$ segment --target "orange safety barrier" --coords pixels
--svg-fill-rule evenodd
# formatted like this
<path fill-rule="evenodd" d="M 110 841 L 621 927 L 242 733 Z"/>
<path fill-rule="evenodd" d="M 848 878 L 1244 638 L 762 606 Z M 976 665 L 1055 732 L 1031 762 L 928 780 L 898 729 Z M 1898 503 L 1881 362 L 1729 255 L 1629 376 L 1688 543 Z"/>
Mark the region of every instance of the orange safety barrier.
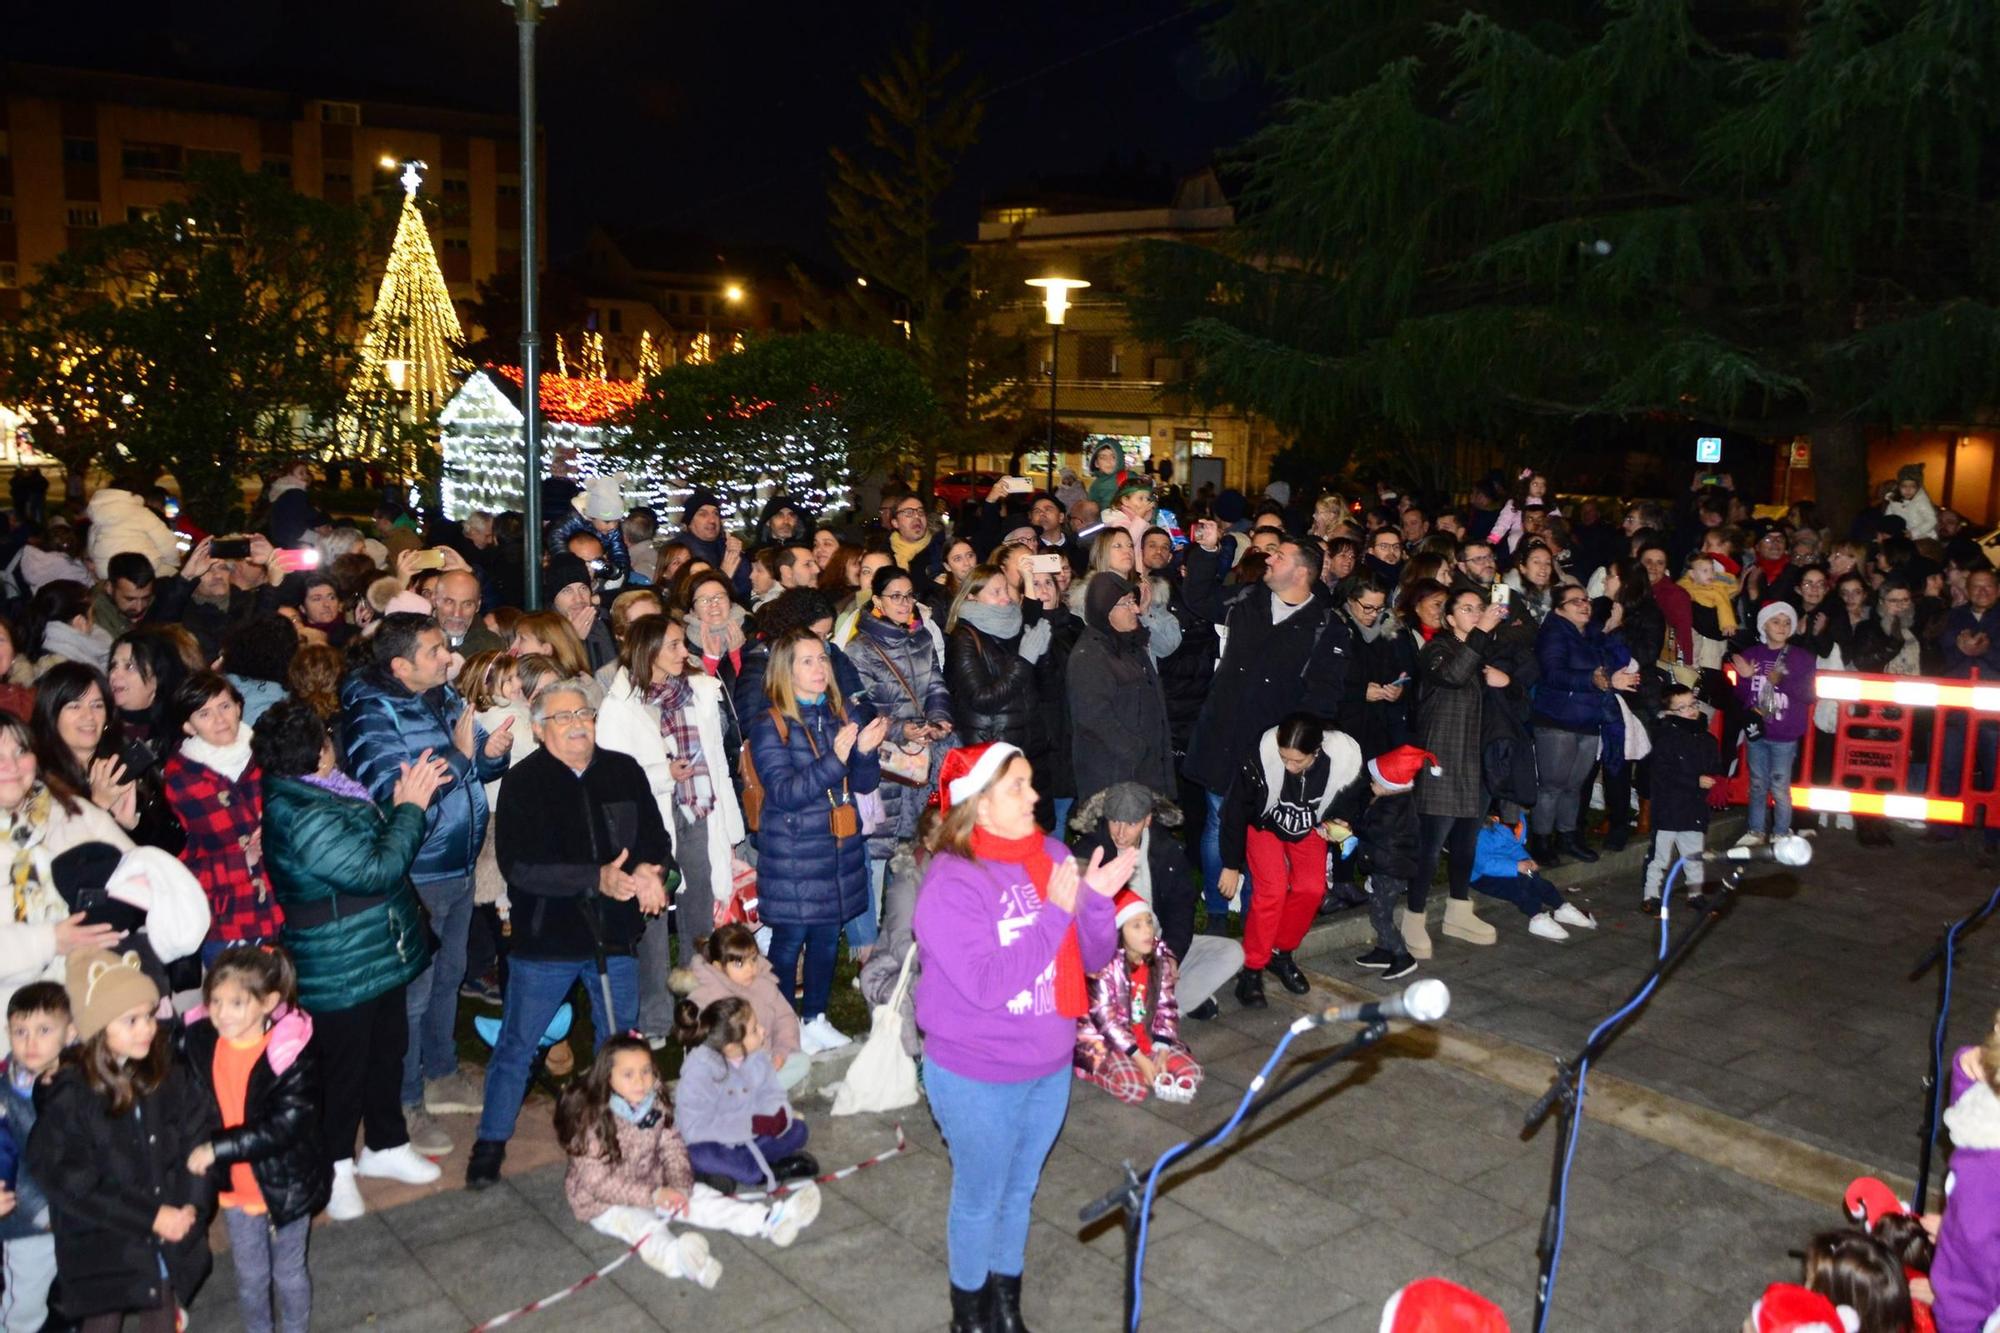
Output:
<path fill-rule="evenodd" d="M 1796 810 L 2000 827 L 2000 682 L 1819 671 L 1815 683 L 1817 699 L 1838 704 L 1838 722 L 1832 735 L 1811 726 L 1803 739 L 1792 799 Z M 1748 804 L 1747 748 L 1739 744 L 1735 768 L 1719 785 L 1718 803 L 1731 806 Z M 1725 719 L 1718 711 L 1710 725 L 1719 745 L 1724 741 Z M 1831 745 L 1831 763 L 1824 777 L 1819 777 L 1822 753 Z"/>

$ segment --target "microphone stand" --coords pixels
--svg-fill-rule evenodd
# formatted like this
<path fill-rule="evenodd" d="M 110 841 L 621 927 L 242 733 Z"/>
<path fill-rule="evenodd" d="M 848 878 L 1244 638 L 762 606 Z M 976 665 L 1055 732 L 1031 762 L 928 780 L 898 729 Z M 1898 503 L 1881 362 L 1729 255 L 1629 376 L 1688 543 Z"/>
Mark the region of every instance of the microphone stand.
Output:
<path fill-rule="evenodd" d="M 1740 880 L 1744 863 L 1715 862 L 1721 892 L 1688 899 L 1697 919 L 1663 952 L 1620 1007 L 1596 1026 L 1575 1057 L 1559 1061 L 1550 1087 L 1524 1117 L 1524 1137 L 1530 1136 L 1552 1111 L 1557 1119 L 1556 1152 L 1553 1159 L 1548 1199 L 1537 1247 L 1538 1269 L 1533 1329 L 1538 1333 L 1545 1329 L 1554 1293 L 1556 1270 L 1563 1241 L 1562 1227 L 1570 1168 L 1573 1161 L 1582 1109 L 1579 1091 L 1584 1072 L 1608 1047 L 1641 1004 L 1734 901 L 1729 895 Z M 1665 886 L 1666 901 L 1670 903 L 1679 864 Z"/>
<path fill-rule="evenodd" d="M 1122 1210 L 1126 1249 L 1125 1329 L 1138 1330 L 1143 1266 L 1144 1234 L 1157 1177 L 1170 1162 L 1221 1142 L 1241 1124 L 1335 1064 L 1351 1058 L 1382 1040 L 1388 1033 L 1388 1022 L 1378 1019 L 1338 1047 L 1275 1088 L 1258 1096 L 1266 1076 L 1295 1033 L 1289 1032 L 1229 1117 L 1191 1140 L 1170 1148 L 1158 1157 L 1142 1179 L 1128 1158 L 1122 1165 L 1124 1178 L 1118 1185 L 1080 1210 L 1079 1220 L 1085 1227 L 1115 1210 Z"/>
<path fill-rule="evenodd" d="M 1933 1025 L 1929 1065 L 1925 1081 L 1926 1099 L 1915 1193 L 1911 1206 L 1914 1213 L 1921 1215 L 1925 1210 L 1931 1162 L 1937 1136 L 1945 1079 L 1944 1060 L 1944 1035 L 1949 1016 L 1952 977 L 1960 936 L 2000 907 L 2000 887 L 1977 909 L 1947 924 L 1942 938 L 1919 960 L 1909 978 L 1914 980 L 1941 960 L 1940 984 Z"/>

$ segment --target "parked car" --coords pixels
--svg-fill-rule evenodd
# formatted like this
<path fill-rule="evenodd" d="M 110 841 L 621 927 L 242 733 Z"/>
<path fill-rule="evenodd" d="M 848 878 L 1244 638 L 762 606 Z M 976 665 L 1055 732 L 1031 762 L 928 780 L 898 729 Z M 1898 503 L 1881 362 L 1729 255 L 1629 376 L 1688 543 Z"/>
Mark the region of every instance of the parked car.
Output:
<path fill-rule="evenodd" d="M 964 505 L 984 498 L 1003 474 L 993 471 L 958 471 L 940 477 L 935 483 L 934 492 L 935 498 L 948 509 L 955 510 Z"/>

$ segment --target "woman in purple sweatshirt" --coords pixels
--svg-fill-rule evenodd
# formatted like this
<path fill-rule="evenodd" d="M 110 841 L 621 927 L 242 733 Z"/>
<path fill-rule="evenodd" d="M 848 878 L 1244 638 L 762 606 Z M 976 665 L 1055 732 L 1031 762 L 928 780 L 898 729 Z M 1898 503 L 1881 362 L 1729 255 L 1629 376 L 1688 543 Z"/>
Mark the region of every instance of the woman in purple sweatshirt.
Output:
<path fill-rule="evenodd" d="M 1759 845 L 1771 837 L 1791 833 L 1791 781 L 1800 743 L 1811 723 L 1817 660 L 1812 651 L 1787 645 L 1797 628 L 1799 613 L 1787 603 L 1771 602 L 1758 611 L 1756 623 L 1762 642 L 1733 657 L 1738 701 L 1760 727 L 1757 735 L 1746 743 L 1749 772 L 1748 831 L 1737 845 Z M 1767 807 L 1767 799 L 1775 808 L 1775 821 Z"/>
<path fill-rule="evenodd" d="M 1105 864 L 1097 853 L 1086 870 L 1036 824 L 1032 767 L 1018 748 L 998 742 L 951 751 L 940 765 L 938 797 L 943 814 L 913 923 L 921 968 L 915 991 L 915 1015 L 924 1039 L 925 1088 L 954 1167 L 947 1236 L 954 1332 L 1021 1328 L 1019 1306 L 1032 1197 L 1067 1112 L 1077 1020 L 1088 1011 L 1087 975 L 1108 963 L 1117 947 L 1112 896 L 1130 880 L 1136 849 Z"/>

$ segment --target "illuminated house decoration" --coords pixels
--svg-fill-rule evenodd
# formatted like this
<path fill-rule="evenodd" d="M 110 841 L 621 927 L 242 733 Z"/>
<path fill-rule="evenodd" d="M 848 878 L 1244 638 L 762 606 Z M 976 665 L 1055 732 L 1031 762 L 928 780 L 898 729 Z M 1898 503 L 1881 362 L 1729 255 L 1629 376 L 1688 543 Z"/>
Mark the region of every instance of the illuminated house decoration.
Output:
<path fill-rule="evenodd" d="M 396 233 L 358 355 L 340 425 L 342 442 L 360 458 L 405 453 L 410 432 L 398 423 L 428 424 L 456 391 L 467 366 L 457 353 L 465 338 L 416 200 L 424 162 L 410 161 L 401 176 L 405 196 Z M 406 472 L 413 470 L 414 458 L 402 457 Z"/>
<path fill-rule="evenodd" d="M 545 475 L 579 481 L 598 475 L 619 475 L 627 505 L 652 505 L 669 528 L 676 526 L 689 485 L 658 466 L 634 466 L 630 431 L 624 423 L 645 389 L 641 382 L 544 375 L 540 377 Z M 486 367 L 472 374 L 440 413 L 441 499 L 445 515 L 459 521 L 474 509 L 497 512 L 522 509 L 524 454 L 520 367 Z M 731 421 L 693 448 L 693 455 L 728 455 L 730 482 L 713 487 L 722 495 L 725 523 L 732 529 L 748 529 L 770 495 L 791 494 L 818 511 L 845 500 L 846 435 L 836 419 L 808 421 L 808 434 L 757 435 L 751 423 L 771 404 L 755 403 L 734 410 Z M 744 458 L 766 460 L 760 467 Z"/>

